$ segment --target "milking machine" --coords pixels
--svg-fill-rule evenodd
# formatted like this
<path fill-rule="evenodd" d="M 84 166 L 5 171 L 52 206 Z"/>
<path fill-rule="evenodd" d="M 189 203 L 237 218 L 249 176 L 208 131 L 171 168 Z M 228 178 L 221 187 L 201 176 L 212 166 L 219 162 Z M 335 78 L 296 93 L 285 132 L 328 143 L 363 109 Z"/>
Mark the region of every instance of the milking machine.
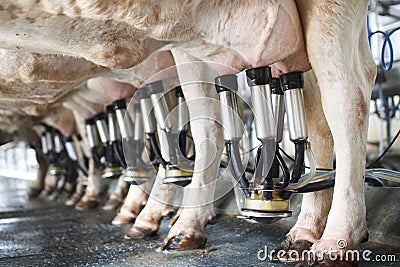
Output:
<path fill-rule="evenodd" d="M 72 136 L 64 138 L 65 148 L 68 156 L 73 163 L 74 167 L 78 168 L 86 177 L 88 176 L 88 172 L 87 165 L 86 166 L 85 162 L 81 162 L 81 160 L 79 160 L 77 149 L 74 143 Z M 81 147 L 77 148 L 80 149 L 80 148 Z"/>
<path fill-rule="evenodd" d="M 188 111 L 184 99 L 182 91 L 180 87 L 175 88 L 175 95 L 178 99 L 178 125 L 173 125 L 169 115 L 170 112 L 164 94 L 164 87 L 162 81 L 157 81 L 148 84 L 137 90 L 136 97 L 139 99 L 143 117 L 144 126 L 144 130 L 150 142 L 152 151 L 159 162 L 166 170 L 166 174 L 163 182 L 176 184 L 182 186 L 188 185 L 191 181 L 191 177 L 193 173 L 194 162 L 187 158 L 186 151 L 186 134 L 188 130 L 187 126 L 188 118 Z M 163 158 L 157 138 L 157 133 L 156 122 L 165 135 L 168 146 L 168 150 L 169 162 Z M 178 133 L 173 129 L 179 129 Z"/>
<path fill-rule="evenodd" d="M 59 131 L 47 125 L 42 123 L 45 128 L 45 132 L 43 134 L 41 138 L 42 148 L 50 165 L 49 170 L 49 175 L 60 177 L 58 180 L 56 189 L 50 197 L 50 199 L 54 200 L 58 198 L 62 193 L 62 192 L 71 193 L 75 186 L 77 177 L 77 173 L 76 168 L 68 154 L 67 148 L 67 144 L 65 143 L 65 139 Z"/>
<path fill-rule="evenodd" d="M 57 176 L 65 174 L 65 171 L 63 167 L 59 162 L 60 158 L 60 154 L 62 149 L 62 141 L 54 128 L 49 126 L 43 123 L 41 124 L 45 129 L 41 137 L 42 150 L 45 155 L 47 160 L 49 164 L 49 174 L 52 175 Z"/>
<path fill-rule="evenodd" d="M 139 185 L 149 181 L 152 177 L 152 166 L 144 162 L 142 158 L 142 155 L 145 148 L 144 138 L 143 121 L 140 105 L 139 103 L 133 104 L 134 118 L 134 123 L 132 120 L 131 115 L 127 112 L 126 99 L 121 99 L 113 102 L 113 105 L 121 134 L 121 149 L 115 147 L 116 153 L 119 153 L 119 159 L 124 170 L 124 180 L 134 185 Z M 130 149 L 122 154 L 122 142 L 126 148 Z"/>
<path fill-rule="evenodd" d="M 272 79 L 270 67 L 253 68 L 246 71 L 248 85 L 251 91 L 252 110 L 254 114 L 254 121 L 257 138 L 261 144 L 257 151 L 256 160 L 256 166 L 251 179 L 247 179 L 240 154 L 240 143 L 243 136 L 243 126 L 239 116 L 237 91 L 238 87 L 236 75 L 225 75 L 215 78 L 215 84 L 221 104 L 222 120 L 224 128 L 224 136 L 230 161 L 230 168 L 234 177 L 238 182 L 245 196 L 244 204 L 240 212 L 242 218 L 251 222 L 264 223 L 271 223 L 279 219 L 291 216 L 289 198 L 293 192 L 307 192 L 325 189 L 333 185 L 331 180 L 321 179 L 317 182 L 313 181 L 316 169 L 310 145 L 307 140 L 307 127 L 305 115 L 303 95 L 303 73 L 297 72 L 281 75 L 279 79 Z M 284 117 L 286 111 L 290 140 L 295 144 L 295 156 L 293 169 L 291 174 L 279 151 L 279 144 L 282 140 Z M 310 171 L 300 180 L 304 171 L 305 157 L 310 165 Z"/>
<path fill-rule="evenodd" d="M 126 164 L 123 155 L 122 150 L 122 146 L 121 135 L 118 123 L 113 105 L 108 105 L 106 108 L 106 115 L 104 121 L 102 117 L 98 120 L 96 122 L 100 135 L 101 140 L 105 151 L 106 167 L 104 170 L 102 177 L 105 178 L 118 178 L 122 175 L 122 171 Z M 108 126 L 108 131 L 107 128 L 107 124 Z"/>
<path fill-rule="evenodd" d="M 62 137 L 60 133 L 54 129 L 52 129 L 51 133 L 46 136 L 50 137 L 45 139 L 47 139 L 47 144 L 52 144 L 49 146 L 54 146 L 54 150 L 55 154 L 56 162 L 54 165 L 49 167 L 49 173 L 52 175 L 62 175 L 66 174 L 65 166 L 61 163 L 65 163 L 65 154 L 64 143 L 62 139 Z M 53 142 L 50 142 L 52 141 L 48 139 L 53 137 Z"/>
<path fill-rule="evenodd" d="M 113 110 L 112 106 L 106 106 L 107 113 L 101 113 L 86 121 L 86 124 L 89 144 L 91 148 L 92 154 L 95 164 L 97 168 L 103 171 L 102 178 L 118 178 L 121 174 L 121 170 L 122 170 L 117 161 L 116 156 L 112 148 L 113 144 L 117 139 L 120 130 L 116 128 L 116 123 L 115 114 Z M 99 154 L 99 139 L 102 144 L 102 150 Z M 105 156 L 103 161 L 100 160 L 102 159 L 101 155 Z"/>
<path fill-rule="evenodd" d="M 87 135 L 88 143 L 94 164 L 96 169 L 103 170 L 104 170 L 105 166 L 101 160 L 103 151 L 100 149 L 99 134 L 97 129 L 95 117 L 90 118 L 86 119 L 85 124 Z"/>

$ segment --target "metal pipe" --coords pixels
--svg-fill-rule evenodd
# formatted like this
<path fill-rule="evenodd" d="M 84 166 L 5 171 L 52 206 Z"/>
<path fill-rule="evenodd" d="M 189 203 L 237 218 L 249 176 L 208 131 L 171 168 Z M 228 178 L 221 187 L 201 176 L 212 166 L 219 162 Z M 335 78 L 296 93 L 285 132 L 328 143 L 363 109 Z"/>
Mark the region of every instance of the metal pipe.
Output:
<path fill-rule="evenodd" d="M 120 129 L 116 116 L 115 111 L 113 105 L 109 105 L 106 107 L 107 113 L 108 127 L 110 140 L 108 141 L 113 142 L 121 140 L 121 136 Z"/>
<path fill-rule="evenodd" d="M 132 128 L 133 130 L 133 123 L 129 114 L 126 109 L 126 104 L 125 99 L 121 99 L 113 102 L 113 106 L 121 134 L 121 137 L 124 139 L 131 138 L 133 135 Z"/>
<path fill-rule="evenodd" d="M 248 86 L 250 87 L 251 93 L 252 106 L 254 114 L 254 119 L 257 139 L 261 141 L 262 145 L 260 149 L 261 153 L 252 181 L 255 187 L 256 186 L 262 183 L 271 184 L 271 178 L 266 181 L 269 171 L 275 158 L 275 153 L 277 133 L 277 129 L 275 123 L 275 118 L 273 113 L 273 109 L 271 97 L 271 87 L 272 79 L 271 68 L 267 66 L 261 67 L 246 70 Z"/>
<path fill-rule="evenodd" d="M 257 139 L 258 139 L 262 142 L 269 139 L 276 139 L 276 132 L 275 119 L 272 111 L 271 90 L 270 85 L 272 76 L 271 72 L 271 68 L 267 67 L 260 67 L 247 70 L 246 74 L 248 78 L 248 84 L 250 88 L 251 92 L 252 107 L 254 114 L 254 119 Z"/>
<path fill-rule="evenodd" d="M 243 125 L 238 114 L 238 106 L 236 92 L 238 91 L 237 76 L 233 74 L 229 74 L 227 75 L 223 75 L 215 78 L 215 84 L 217 92 L 219 97 L 221 110 L 221 118 L 224 130 L 223 132 L 224 140 L 227 141 L 233 141 L 240 140 L 243 135 Z"/>
<path fill-rule="evenodd" d="M 148 91 L 146 86 L 138 89 L 137 90 L 135 95 L 139 100 L 141 109 L 142 117 L 143 115 L 144 132 L 147 134 L 153 133 L 157 130 L 156 125 L 153 109 L 153 105 Z"/>
<path fill-rule="evenodd" d="M 70 137 L 65 139 L 65 145 L 66 151 L 70 159 L 74 161 L 77 161 L 78 159 L 77 153 L 75 147 L 73 143 L 72 137 Z"/>
<path fill-rule="evenodd" d="M 285 106 L 288 120 L 290 140 L 293 142 L 297 142 L 304 141 L 308 138 L 307 130 L 307 126 L 305 112 L 303 90 L 304 85 L 303 74 L 302 72 L 294 72 L 292 73 L 284 74 L 280 76 L 280 80 L 282 88 L 284 92 L 285 100 Z"/>
<path fill-rule="evenodd" d="M 79 143 L 79 145 L 84 157 L 87 158 L 91 157 L 90 156 L 90 153 L 87 148 L 87 147 L 80 134 L 77 134 L 76 137 Z"/>
<path fill-rule="evenodd" d="M 285 104 L 289 128 L 289 133 L 290 139 L 295 145 L 295 160 L 290 183 L 297 183 L 299 180 L 304 169 L 304 162 L 305 144 L 308 138 L 303 93 L 304 81 L 302 72 L 294 72 L 281 75 L 280 78 L 281 87 L 284 92 L 285 100 Z M 292 192 L 285 192 L 280 196 L 284 199 L 288 199 Z"/>
<path fill-rule="evenodd" d="M 61 153 L 63 149 L 63 142 L 59 133 L 55 133 L 54 136 L 54 148 L 56 149 L 54 149 L 57 154 Z"/>
<path fill-rule="evenodd" d="M 46 136 L 46 132 L 44 132 L 41 136 L 41 142 L 42 150 L 43 154 L 47 155 L 48 153 L 47 145 Z"/>
<path fill-rule="evenodd" d="M 106 123 L 106 118 L 105 114 L 102 113 L 95 116 L 95 121 L 100 138 L 101 142 L 104 144 L 109 144 L 107 143 L 111 140 L 110 139 L 107 122 Z"/>
<path fill-rule="evenodd" d="M 273 112 L 275 120 L 275 123 L 277 131 L 276 136 L 277 134 L 277 140 L 276 138 L 277 143 L 281 143 L 283 136 L 284 121 L 285 107 L 285 99 L 284 94 L 281 88 L 280 82 L 278 78 L 272 78 L 271 82 L 272 96 L 271 94 L 272 100 Z"/>
<path fill-rule="evenodd" d="M 91 118 L 86 120 L 86 127 L 87 135 L 89 146 L 90 148 L 97 147 L 99 144 L 98 133 L 94 118 Z"/>
<path fill-rule="evenodd" d="M 188 109 L 184 96 L 181 86 L 177 86 L 176 88 L 175 86 L 175 96 L 177 97 L 178 101 L 178 131 L 180 132 L 185 131 L 186 133 L 189 129 L 189 122 L 190 118 L 189 117 L 189 113 Z"/>
<path fill-rule="evenodd" d="M 140 88 L 136 91 L 136 96 L 139 100 L 143 118 L 144 130 L 149 140 L 151 147 L 151 151 L 158 160 L 165 169 L 168 163 L 162 156 L 158 143 L 156 136 L 156 129 L 157 131 L 153 110 L 153 106 L 147 86 L 144 87 Z"/>
<path fill-rule="evenodd" d="M 156 119 L 158 124 L 161 129 L 167 132 L 171 132 L 172 125 L 168 117 L 169 113 L 168 105 L 164 96 L 164 88 L 161 80 L 147 84 L 147 86 L 146 86 L 149 91 L 150 97 L 153 105 L 154 113 Z"/>
<path fill-rule="evenodd" d="M 54 151 L 54 141 L 53 137 L 52 130 L 51 131 L 50 129 L 46 131 L 46 143 L 48 152 L 50 152 Z"/>
<path fill-rule="evenodd" d="M 98 130 L 97 130 L 95 117 L 86 120 L 86 128 L 88 140 L 92 157 L 94 161 L 95 165 L 99 170 L 102 170 L 106 167 L 101 163 L 100 156 L 97 152 L 97 148 L 99 144 Z"/>
<path fill-rule="evenodd" d="M 223 133 L 226 144 L 230 170 L 235 179 L 238 181 L 246 197 L 250 196 L 249 188 L 250 184 L 246 178 L 240 155 L 239 143 L 243 135 L 243 129 L 240 123 L 240 119 L 237 112 L 238 108 L 237 101 L 235 93 L 238 89 L 237 79 L 236 75 L 230 74 L 221 76 L 215 78 L 215 85 L 219 97 L 221 108 L 221 117 L 224 130 Z"/>
<path fill-rule="evenodd" d="M 133 140 L 143 142 L 144 134 L 143 116 L 142 114 L 141 105 L 139 104 L 134 104 L 135 120 L 133 135 Z"/>

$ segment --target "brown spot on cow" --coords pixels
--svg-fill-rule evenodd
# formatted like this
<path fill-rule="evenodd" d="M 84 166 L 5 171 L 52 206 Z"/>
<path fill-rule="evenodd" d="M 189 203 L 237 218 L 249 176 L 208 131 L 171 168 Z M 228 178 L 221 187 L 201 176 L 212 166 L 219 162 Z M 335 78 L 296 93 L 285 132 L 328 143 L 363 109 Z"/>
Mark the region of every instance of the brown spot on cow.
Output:
<path fill-rule="evenodd" d="M 44 11 L 42 11 L 38 17 L 42 19 L 46 19 L 52 17 L 50 16 L 54 16 L 52 14 Z"/>
<path fill-rule="evenodd" d="M 22 14 L 22 10 L 21 7 L 19 7 L 13 4 L 11 4 L 7 9 L 7 10 L 9 13 L 12 19 L 16 19 L 18 18 L 17 14 Z"/>
<path fill-rule="evenodd" d="M 157 4 L 153 6 L 153 10 L 155 18 L 155 21 L 158 22 L 160 18 L 161 10 L 161 6 Z"/>
<path fill-rule="evenodd" d="M 363 93 L 359 87 L 357 87 L 356 90 L 357 98 L 357 102 L 353 105 L 355 105 L 356 113 L 357 113 L 360 120 L 360 124 L 362 124 L 365 122 L 368 112 L 368 105 L 367 105 L 365 97 Z"/>
<path fill-rule="evenodd" d="M 76 14 L 80 14 L 81 12 L 81 8 L 78 6 L 74 6 L 74 11 Z"/>
<path fill-rule="evenodd" d="M 36 19 L 35 18 L 27 17 L 24 19 L 26 20 L 30 23 L 32 24 L 36 22 Z"/>

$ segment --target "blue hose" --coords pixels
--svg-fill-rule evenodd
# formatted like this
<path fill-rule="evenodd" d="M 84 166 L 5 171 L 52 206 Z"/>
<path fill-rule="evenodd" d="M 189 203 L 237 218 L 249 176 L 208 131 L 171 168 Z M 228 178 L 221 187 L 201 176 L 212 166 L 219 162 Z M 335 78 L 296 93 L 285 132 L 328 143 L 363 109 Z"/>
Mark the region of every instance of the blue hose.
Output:
<path fill-rule="evenodd" d="M 393 67 L 394 59 L 394 55 L 393 44 L 390 38 L 392 34 L 393 34 L 399 30 L 400 30 L 400 26 L 392 30 L 388 33 L 384 32 L 385 31 L 378 30 L 374 32 L 371 32 L 369 20 L 369 17 L 367 17 L 367 21 L 368 37 L 370 43 L 370 41 L 372 36 L 376 34 L 382 34 L 385 40 L 382 46 L 381 56 L 381 60 L 382 64 L 384 70 L 389 70 Z M 387 49 L 387 45 L 388 46 L 389 52 L 389 62 L 388 65 L 385 59 L 385 53 Z"/>

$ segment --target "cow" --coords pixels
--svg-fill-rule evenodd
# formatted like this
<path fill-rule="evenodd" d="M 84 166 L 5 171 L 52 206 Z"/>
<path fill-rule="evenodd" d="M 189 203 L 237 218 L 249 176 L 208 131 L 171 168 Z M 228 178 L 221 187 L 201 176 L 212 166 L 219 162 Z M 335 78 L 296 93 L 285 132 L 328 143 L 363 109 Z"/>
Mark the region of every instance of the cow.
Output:
<path fill-rule="evenodd" d="M 164 1 L 160 3 L 146 2 L 112 3 L 100 1 L 63 2 L 59 1 L 42 1 L 38 4 L 22 2 L 7 1 L 2 4 L 4 14 L 0 28 L 1 47 L 45 53 L 54 53 L 80 56 L 107 67 L 116 68 L 127 68 L 137 64 L 155 50 L 169 42 L 186 42 L 190 40 L 201 39 L 212 45 L 228 48 L 236 52 L 245 63 L 240 68 L 272 65 L 274 76 L 293 71 L 306 71 L 312 68 L 315 73 L 321 97 L 307 98 L 307 105 L 320 101 L 324 113 L 318 113 L 310 109 L 308 117 L 316 122 L 310 122 L 310 143 L 324 141 L 322 145 L 314 146 L 318 167 L 330 165 L 335 145 L 337 162 L 336 182 L 333 197 L 331 190 L 305 195 L 303 202 L 303 208 L 297 223 L 290 232 L 288 238 L 291 244 L 303 240 L 313 244 L 311 248 L 321 254 L 326 248 L 337 248 L 338 239 L 346 239 L 349 249 L 356 247 L 367 235 L 363 189 L 363 175 L 369 98 L 377 71 L 369 51 L 365 23 L 368 1 L 347 1 L 341 0 L 319 1 L 313 0 L 279 1 L 240 1 L 220 2 L 198 1 Z M 178 47 L 172 52 L 177 64 L 195 59 L 184 49 Z M 169 235 L 170 239 L 176 236 L 176 229 L 182 226 L 189 216 L 184 211 L 171 230 L 175 234 Z M 196 230 L 203 227 L 205 220 L 195 217 Z M 113 41 L 113 36 L 118 36 L 117 41 Z M 185 76 L 182 69 L 180 76 Z"/>
<path fill-rule="evenodd" d="M 11 142 L 16 141 L 22 141 L 28 146 L 34 149 L 37 162 L 38 162 L 38 169 L 37 176 L 30 188 L 29 187 L 28 196 L 29 198 L 33 198 L 37 196 L 42 192 L 45 187 L 45 181 L 46 175 L 48 168 L 48 164 L 45 156 L 42 150 L 40 138 L 40 132 L 35 127 L 31 127 L 35 120 L 31 117 L 26 114 L 22 114 L 16 110 L 12 111 L 8 110 L 0 110 L 1 126 L 1 134 L 0 132 L 1 140 L 1 145 Z"/>

